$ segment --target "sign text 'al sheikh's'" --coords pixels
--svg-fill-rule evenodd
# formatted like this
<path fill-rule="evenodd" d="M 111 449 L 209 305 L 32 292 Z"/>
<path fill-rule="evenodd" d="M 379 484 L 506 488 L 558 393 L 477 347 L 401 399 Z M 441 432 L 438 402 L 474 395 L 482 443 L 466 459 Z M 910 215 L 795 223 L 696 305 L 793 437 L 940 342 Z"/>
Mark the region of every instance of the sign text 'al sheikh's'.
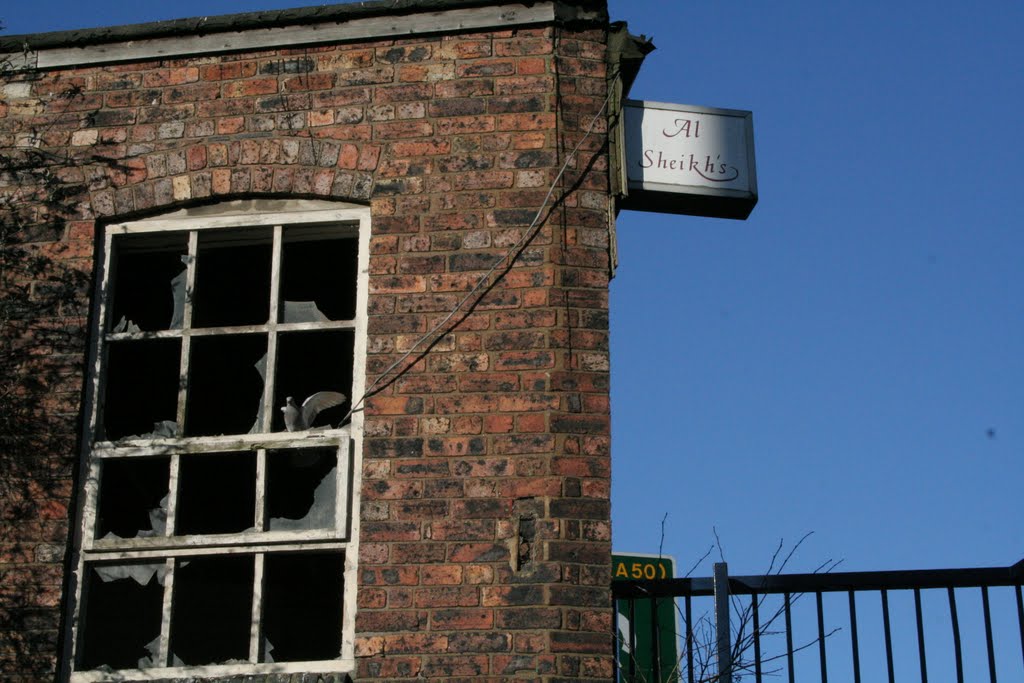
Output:
<path fill-rule="evenodd" d="M 623 162 L 626 170 L 627 194 L 621 201 L 621 208 L 650 211 L 745 219 L 757 201 L 756 169 L 754 156 L 752 112 L 629 100 L 623 106 L 625 136 Z"/>

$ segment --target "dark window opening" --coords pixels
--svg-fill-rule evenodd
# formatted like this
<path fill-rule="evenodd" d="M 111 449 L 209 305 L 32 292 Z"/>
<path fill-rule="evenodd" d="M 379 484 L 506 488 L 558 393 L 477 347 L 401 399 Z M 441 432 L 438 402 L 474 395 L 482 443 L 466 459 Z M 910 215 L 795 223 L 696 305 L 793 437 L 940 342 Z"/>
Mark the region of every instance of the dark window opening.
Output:
<path fill-rule="evenodd" d="M 102 407 L 104 414 L 104 431 L 106 439 L 111 440 L 132 436 L 167 435 L 161 432 L 165 422 L 171 423 L 171 432 L 176 421 L 180 370 L 180 339 L 156 339 L 113 342 L 108 348 L 105 400 Z"/>
<path fill-rule="evenodd" d="M 268 452 L 266 502 L 267 529 L 271 531 L 334 528 L 336 519 L 337 467 L 337 450 L 333 448 L 275 450 Z"/>
<path fill-rule="evenodd" d="M 115 669 L 132 668 L 146 668 L 154 666 L 159 652 L 163 595 L 163 563 L 154 564 L 92 565 L 86 572 L 86 583 L 84 587 L 83 614 L 80 624 L 79 666 L 83 669 L 110 667 Z"/>
<path fill-rule="evenodd" d="M 281 315 L 280 322 L 312 322 L 316 320 L 304 320 L 298 315 L 289 315 L 288 302 L 312 302 L 327 320 L 348 320 L 354 318 L 356 305 L 357 239 L 323 239 L 316 236 L 324 234 L 321 227 L 314 232 L 302 227 L 286 229 L 284 239 L 281 274 L 281 300 L 286 303 Z"/>
<path fill-rule="evenodd" d="M 101 463 L 101 484 L 98 507 L 97 537 L 132 538 L 163 535 L 166 528 L 167 505 L 169 477 L 169 457 L 144 458 L 106 459 Z"/>
<path fill-rule="evenodd" d="M 322 391 L 335 391 L 343 394 L 348 398 L 343 404 L 321 411 L 309 426 L 338 426 L 350 407 L 352 379 L 352 363 L 354 351 L 354 333 L 348 330 L 323 332 L 296 332 L 280 335 L 278 339 L 278 352 L 274 402 L 273 431 L 285 430 L 284 416 L 280 408 L 285 406 L 287 397 L 292 397 L 300 407 L 309 396 Z"/>
<path fill-rule="evenodd" d="M 192 327 L 209 327 L 265 324 L 269 321 L 272 247 L 271 230 L 267 228 L 250 228 L 243 230 L 217 231 L 201 234 L 199 241 Z"/>
<path fill-rule="evenodd" d="M 136 331 L 132 325 L 142 331 L 171 330 L 174 317 L 180 318 L 180 309 L 183 299 L 175 300 L 175 282 L 181 282 L 183 295 L 183 279 L 175 280 L 185 272 L 186 267 L 182 259 L 187 255 L 187 242 L 185 234 L 136 236 L 131 239 L 120 238 L 115 241 L 116 246 L 111 310 L 108 314 L 107 327 L 109 331 Z"/>
<path fill-rule="evenodd" d="M 254 568 L 252 555 L 242 556 L 198 557 L 178 560 L 174 579 L 174 591 L 171 621 L 171 654 L 174 665 L 199 665 L 248 661 Z"/>
<path fill-rule="evenodd" d="M 255 528 L 256 476 L 256 459 L 253 453 L 225 453 L 183 456 L 180 461 L 178 499 L 176 511 L 176 535 L 235 533 Z"/>
<path fill-rule="evenodd" d="M 263 334 L 199 337 L 192 339 L 186 425 L 186 434 L 190 436 L 206 436 L 224 434 L 245 434 L 252 430 L 261 413 L 264 388 L 264 381 L 257 366 L 267 353 L 267 339 Z"/>
<path fill-rule="evenodd" d="M 96 417 L 87 440 L 89 478 L 78 551 L 81 573 L 74 601 L 74 671 L 73 677 L 119 680 L 155 677 L 154 668 L 201 667 L 212 676 L 281 671 L 273 662 L 333 661 L 351 653 L 351 640 L 343 632 L 345 562 L 353 493 L 349 480 L 354 435 L 340 430 L 350 407 L 356 346 L 359 232 L 367 210 L 335 212 L 320 201 L 294 216 L 261 216 L 254 227 L 244 204 L 182 211 L 158 222 L 145 220 L 109 226 L 104 235 L 109 267 L 103 274 L 98 361 L 89 382 Z M 290 396 L 296 405 L 285 416 L 281 410 Z M 171 677 L 201 673 L 181 668 Z"/>
<path fill-rule="evenodd" d="M 265 559 L 263 605 L 263 661 L 285 662 L 335 659 L 340 657 L 342 621 L 344 555 L 340 553 L 316 553 L 312 554 L 268 554 Z"/>

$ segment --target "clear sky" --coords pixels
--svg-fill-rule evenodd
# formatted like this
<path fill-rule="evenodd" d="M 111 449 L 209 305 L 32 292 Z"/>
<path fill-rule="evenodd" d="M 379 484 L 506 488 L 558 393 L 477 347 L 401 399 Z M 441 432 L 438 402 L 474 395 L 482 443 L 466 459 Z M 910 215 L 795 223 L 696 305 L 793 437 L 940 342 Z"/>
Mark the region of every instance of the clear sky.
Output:
<path fill-rule="evenodd" d="M 666 514 L 664 550 L 686 567 L 703 554 L 717 526 L 733 573 L 758 573 L 778 541 L 816 532 L 797 555 L 793 569 L 810 570 L 823 560 L 843 558 L 845 570 L 1009 565 L 1024 557 L 1024 231 L 1019 203 L 1024 192 L 1024 139 L 1019 122 L 1024 96 L 1024 2 L 744 2 L 611 0 L 611 15 L 656 43 L 632 91 L 633 98 L 753 110 L 760 200 L 747 222 L 623 211 L 617 223 L 621 265 L 612 286 L 613 474 L 614 543 L 617 550 L 657 552 Z M 308 5 L 286 0 L 181 0 L 177 3 L 38 0 L 7 3 L 0 13 L 9 34 Z"/>

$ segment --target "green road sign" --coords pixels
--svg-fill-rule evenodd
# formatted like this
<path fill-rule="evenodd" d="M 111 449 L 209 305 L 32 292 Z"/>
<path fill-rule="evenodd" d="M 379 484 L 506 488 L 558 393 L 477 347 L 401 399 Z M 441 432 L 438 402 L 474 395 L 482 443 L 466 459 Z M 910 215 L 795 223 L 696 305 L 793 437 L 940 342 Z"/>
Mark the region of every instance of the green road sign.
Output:
<path fill-rule="evenodd" d="M 622 683 L 677 683 L 679 676 L 677 637 L 677 614 L 674 599 L 670 598 L 616 600 L 616 626 L 619 661 L 618 680 Z M 647 580 L 675 578 L 675 560 L 670 557 L 635 553 L 625 554 L 613 553 L 613 580 Z"/>

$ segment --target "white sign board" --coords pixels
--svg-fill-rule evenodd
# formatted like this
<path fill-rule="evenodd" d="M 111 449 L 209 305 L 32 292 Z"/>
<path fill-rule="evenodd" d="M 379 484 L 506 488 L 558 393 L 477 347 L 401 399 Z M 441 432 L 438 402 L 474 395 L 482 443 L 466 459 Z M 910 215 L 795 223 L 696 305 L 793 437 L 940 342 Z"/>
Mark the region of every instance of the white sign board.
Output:
<path fill-rule="evenodd" d="M 624 104 L 624 160 L 628 192 L 622 203 L 623 208 L 674 213 L 736 218 L 746 218 L 757 201 L 756 173 L 754 156 L 752 112 L 627 100 Z"/>

